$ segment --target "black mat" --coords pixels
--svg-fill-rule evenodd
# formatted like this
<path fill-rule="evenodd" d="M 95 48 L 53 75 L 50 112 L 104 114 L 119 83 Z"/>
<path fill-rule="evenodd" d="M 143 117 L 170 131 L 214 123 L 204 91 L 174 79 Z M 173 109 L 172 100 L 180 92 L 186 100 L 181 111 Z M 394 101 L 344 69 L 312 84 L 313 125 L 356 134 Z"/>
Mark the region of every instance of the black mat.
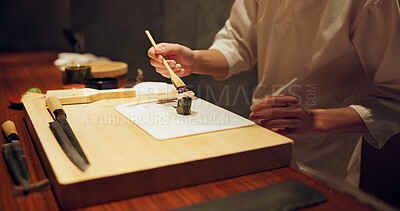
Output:
<path fill-rule="evenodd" d="M 321 193 L 296 180 L 289 180 L 271 185 L 267 187 L 237 194 L 223 198 L 177 209 L 180 210 L 295 210 L 307 207 L 326 201 L 326 197 Z"/>

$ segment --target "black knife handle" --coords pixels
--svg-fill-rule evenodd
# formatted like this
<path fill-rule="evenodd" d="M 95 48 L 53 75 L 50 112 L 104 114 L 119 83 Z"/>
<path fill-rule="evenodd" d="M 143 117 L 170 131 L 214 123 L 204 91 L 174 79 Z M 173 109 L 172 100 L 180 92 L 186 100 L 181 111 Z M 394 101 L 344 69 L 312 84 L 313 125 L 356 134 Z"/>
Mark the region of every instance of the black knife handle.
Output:
<path fill-rule="evenodd" d="M 58 98 L 55 96 L 51 96 L 46 99 L 46 103 L 51 114 L 55 120 L 56 120 L 60 118 L 66 119 L 66 114 L 64 110 L 63 109 L 62 105 Z"/>
<path fill-rule="evenodd" d="M 17 131 L 14 122 L 8 120 L 2 124 L 2 127 L 9 143 L 3 145 L 3 152 L 10 172 L 14 180 L 19 185 L 23 186 L 24 190 L 27 191 L 29 187 L 30 177 L 26 157 L 21 147 Z"/>
<path fill-rule="evenodd" d="M 12 120 L 6 120 L 2 125 L 2 127 L 4 131 L 7 138 L 7 141 L 10 142 L 13 140 L 19 140 L 18 134 L 15 126 L 14 122 L 10 121 Z"/>

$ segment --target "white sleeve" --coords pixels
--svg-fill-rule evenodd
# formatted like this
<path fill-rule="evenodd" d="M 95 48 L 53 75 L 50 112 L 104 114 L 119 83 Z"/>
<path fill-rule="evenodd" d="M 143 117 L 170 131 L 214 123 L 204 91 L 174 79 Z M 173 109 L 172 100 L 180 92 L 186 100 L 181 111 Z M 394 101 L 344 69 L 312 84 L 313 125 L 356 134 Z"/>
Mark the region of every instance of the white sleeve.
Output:
<path fill-rule="evenodd" d="M 400 11 L 398 1 L 393 0 L 385 1 L 380 1 L 373 1 L 373 3 L 367 6 L 366 10 L 355 27 L 352 39 L 357 51 L 367 77 L 372 81 L 373 87 L 373 91 L 350 107 L 356 110 L 363 120 L 370 132 L 362 135 L 373 146 L 380 149 L 391 137 L 400 132 Z"/>
<path fill-rule="evenodd" d="M 230 17 L 226 22 L 224 27 L 216 34 L 214 42 L 210 49 L 215 49 L 220 51 L 225 57 L 229 65 L 229 72 L 225 79 L 237 73 L 244 71 L 251 70 L 257 61 L 257 6 L 258 8 L 256 0 L 236 0 L 232 7 Z"/>

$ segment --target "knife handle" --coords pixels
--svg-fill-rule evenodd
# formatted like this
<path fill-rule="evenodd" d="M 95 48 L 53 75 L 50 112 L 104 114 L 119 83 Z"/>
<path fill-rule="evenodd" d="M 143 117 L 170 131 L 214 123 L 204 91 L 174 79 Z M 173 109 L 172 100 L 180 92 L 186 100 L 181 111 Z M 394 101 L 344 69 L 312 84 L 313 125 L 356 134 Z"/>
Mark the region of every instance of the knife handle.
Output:
<path fill-rule="evenodd" d="M 14 122 L 10 121 L 12 120 L 8 120 L 2 124 L 2 127 L 7 138 L 7 141 L 10 142 L 12 140 L 19 140 L 18 134 L 15 126 Z"/>
<path fill-rule="evenodd" d="M 54 119 L 56 120 L 61 117 L 64 118 L 66 118 L 66 114 L 59 99 L 55 96 L 51 96 L 46 99 L 46 103 L 51 114 Z"/>

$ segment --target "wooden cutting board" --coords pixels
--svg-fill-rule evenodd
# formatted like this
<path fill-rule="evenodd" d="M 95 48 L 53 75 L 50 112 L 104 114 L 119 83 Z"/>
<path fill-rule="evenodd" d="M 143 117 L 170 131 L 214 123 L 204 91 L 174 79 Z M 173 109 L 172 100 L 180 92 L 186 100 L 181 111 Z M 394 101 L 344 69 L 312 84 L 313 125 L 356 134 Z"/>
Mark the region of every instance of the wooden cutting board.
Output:
<path fill-rule="evenodd" d="M 142 129 L 115 110 L 115 106 L 140 100 L 139 96 L 132 98 L 102 100 L 87 104 L 67 105 L 63 106 L 71 126 L 91 164 L 85 172 L 80 171 L 67 157 L 54 137 L 48 125 L 52 118 L 45 105 L 44 99 L 33 100 L 24 102 L 27 124 L 37 150 L 52 183 L 55 194 L 62 208 L 69 209 L 162 191 L 251 173 L 290 165 L 291 160 L 292 144 L 291 140 L 256 125 L 232 129 L 174 138 L 162 141 L 158 141 Z"/>
<path fill-rule="evenodd" d="M 83 65 L 89 65 L 91 68 L 91 73 L 94 78 L 110 77 L 114 77 L 118 78 L 122 76 L 125 76 L 128 72 L 128 67 L 127 63 L 123 62 L 113 61 L 96 61 L 98 62 L 84 63 L 80 64 Z M 65 71 L 64 68 L 66 67 L 62 67 L 60 71 Z"/>
<path fill-rule="evenodd" d="M 90 65 L 92 69 L 92 73 L 94 77 L 118 77 L 124 75 L 126 75 L 128 71 L 128 67 L 127 63 L 114 61 L 110 61 L 112 62 L 93 62 L 88 65 Z"/>

